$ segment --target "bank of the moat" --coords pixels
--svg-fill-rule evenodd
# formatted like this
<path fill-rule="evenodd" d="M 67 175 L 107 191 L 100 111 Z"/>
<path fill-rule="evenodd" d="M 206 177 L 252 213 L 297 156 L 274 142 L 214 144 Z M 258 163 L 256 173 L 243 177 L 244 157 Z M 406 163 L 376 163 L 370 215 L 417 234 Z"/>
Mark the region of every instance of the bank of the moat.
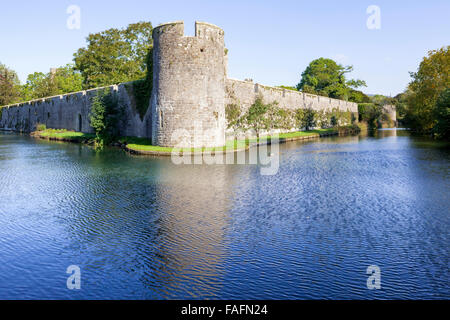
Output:
<path fill-rule="evenodd" d="M 283 143 L 292 141 L 313 139 L 322 137 L 352 135 L 360 133 L 362 129 L 367 131 L 367 127 L 363 124 L 356 124 L 354 125 L 342 126 L 324 129 L 318 129 L 306 131 L 296 131 L 269 136 L 265 136 L 243 139 L 228 140 L 225 146 L 220 147 L 200 148 L 177 148 L 154 146 L 149 139 L 134 137 L 122 137 L 115 142 L 111 143 L 112 146 L 119 147 L 130 153 L 138 155 L 169 156 L 174 152 L 194 154 L 193 155 L 208 153 L 217 154 L 243 151 L 253 146 L 257 146 L 261 144 L 270 144 L 273 140 L 277 143 Z M 32 132 L 31 137 L 52 141 L 57 141 L 95 145 L 95 135 L 91 134 L 73 131 L 69 131 L 62 129 L 43 129 L 43 130 Z"/>

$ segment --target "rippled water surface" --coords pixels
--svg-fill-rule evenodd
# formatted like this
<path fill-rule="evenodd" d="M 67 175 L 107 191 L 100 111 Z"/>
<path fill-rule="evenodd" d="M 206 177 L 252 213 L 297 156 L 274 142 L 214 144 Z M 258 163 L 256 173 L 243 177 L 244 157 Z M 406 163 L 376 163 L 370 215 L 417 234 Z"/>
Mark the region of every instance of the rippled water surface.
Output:
<path fill-rule="evenodd" d="M 450 236 L 450 152 L 429 141 L 413 139 L 404 131 L 381 131 L 374 137 L 362 136 L 327 138 L 306 143 L 292 142 L 280 146 L 280 169 L 275 176 L 262 176 L 258 165 L 175 165 L 167 158 L 136 158 L 114 148 L 98 153 L 86 146 L 33 140 L 29 137 L 0 133 L 0 299 L 205 299 L 287 299 L 450 298 L 449 244 Z M 66 268 L 70 265 L 79 265 L 82 273 L 81 291 L 68 290 Z M 368 290 L 366 269 L 371 264 L 381 268 L 381 290 Z"/>

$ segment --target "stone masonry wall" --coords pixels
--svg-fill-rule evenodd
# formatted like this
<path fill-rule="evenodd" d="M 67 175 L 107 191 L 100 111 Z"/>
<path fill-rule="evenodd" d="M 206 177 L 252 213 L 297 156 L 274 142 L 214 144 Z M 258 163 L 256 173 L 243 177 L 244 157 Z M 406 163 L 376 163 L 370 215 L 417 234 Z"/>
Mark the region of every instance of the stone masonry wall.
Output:
<path fill-rule="evenodd" d="M 160 25 L 153 30 L 154 49 L 153 54 L 153 89 L 147 112 L 142 120 L 136 110 L 132 86 L 128 83 L 106 87 L 118 94 L 120 104 L 124 106 L 125 116 L 120 125 L 120 133 L 124 136 L 146 137 L 152 139 L 153 144 L 161 146 L 206 147 L 221 146 L 225 145 L 226 120 L 225 115 L 225 107 L 229 104 L 238 103 L 243 114 L 252 105 L 257 97 L 261 96 L 266 103 L 277 102 L 279 107 L 291 110 L 299 108 L 309 108 L 329 111 L 336 110 L 352 112 L 357 120 L 358 104 L 279 88 L 264 86 L 256 83 L 226 78 L 227 56 L 224 44 L 224 31 L 217 26 L 202 22 L 196 22 L 195 37 L 184 36 L 184 25 L 182 21 Z M 0 120 L 0 129 L 27 132 L 34 131 L 38 124 L 45 124 L 48 128 L 63 129 L 92 133 L 89 121 L 92 98 L 101 88 L 31 101 L 2 108 Z"/>
<path fill-rule="evenodd" d="M 91 107 L 91 98 L 96 95 L 97 91 L 105 88 L 98 88 L 92 90 L 84 91 L 63 95 L 36 100 L 9 106 L 2 108 L 0 120 L 0 129 L 22 132 L 31 132 L 35 130 L 38 124 L 45 124 L 48 128 L 74 130 L 86 133 L 93 133 L 93 129 L 91 128 L 89 118 Z M 148 129 L 150 126 L 150 108 L 142 121 L 139 115 L 126 88 L 127 83 L 116 86 L 105 87 L 118 94 L 119 102 L 124 108 L 125 116 L 120 125 L 121 134 L 125 136 L 132 136 L 147 137 L 150 133 Z"/>
<path fill-rule="evenodd" d="M 225 74 L 224 31 L 218 27 L 207 23 L 196 22 L 196 33 L 194 37 L 184 36 L 184 22 L 173 22 L 156 27 L 153 31 L 154 48 L 153 65 L 153 74 L 152 113 L 153 117 L 152 138 L 153 144 L 163 146 L 209 147 L 225 145 Z"/>
<path fill-rule="evenodd" d="M 231 104 L 236 103 L 240 105 L 242 112 L 247 111 L 249 107 L 253 104 L 258 95 L 261 95 L 265 103 L 270 103 L 277 100 L 279 107 L 290 110 L 294 110 L 298 108 L 311 108 L 316 111 L 338 109 L 341 111 L 349 111 L 355 114 L 357 119 L 358 107 L 357 103 L 350 102 L 331 98 L 314 95 L 286 89 L 266 86 L 251 82 L 232 79 L 227 79 L 226 84 L 226 104 Z"/>

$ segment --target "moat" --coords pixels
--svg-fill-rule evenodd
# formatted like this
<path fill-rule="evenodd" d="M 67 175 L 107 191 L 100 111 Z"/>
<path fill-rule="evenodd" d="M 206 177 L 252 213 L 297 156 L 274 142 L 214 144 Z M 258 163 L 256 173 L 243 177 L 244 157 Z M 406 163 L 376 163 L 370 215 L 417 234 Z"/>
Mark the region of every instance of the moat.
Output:
<path fill-rule="evenodd" d="M 98 152 L 87 146 L 65 143 L 49 142 L 15 134 L 0 133 L 0 299 L 334 299 L 427 299 L 450 298 L 449 244 L 450 240 L 450 151 L 436 142 L 421 138 L 413 138 L 404 130 L 380 130 L 373 136 L 330 137 L 306 142 L 291 142 L 280 145 L 280 165 L 278 175 L 262 176 L 257 165 L 173 165 L 169 158 L 136 157 L 114 148 Z M 381 268 L 381 290 L 368 290 L 366 269 L 371 264 Z M 66 268 L 77 264 L 81 269 L 81 290 L 68 290 Z"/>

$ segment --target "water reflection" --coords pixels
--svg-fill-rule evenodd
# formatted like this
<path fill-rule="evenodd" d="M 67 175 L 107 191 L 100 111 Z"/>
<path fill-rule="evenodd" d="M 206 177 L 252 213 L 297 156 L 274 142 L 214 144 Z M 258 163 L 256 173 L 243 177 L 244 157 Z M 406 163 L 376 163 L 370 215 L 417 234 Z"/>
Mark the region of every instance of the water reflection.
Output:
<path fill-rule="evenodd" d="M 407 131 L 380 130 L 375 137 L 361 135 L 280 144 L 280 170 L 275 176 L 262 176 L 258 166 L 240 165 L 173 165 L 169 159 L 132 157 L 117 149 L 108 149 L 99 153 L 86 146 L 32 140 L 23 136 L 0 134 L 0 298 L 109 299 L 221 298 L 225 299 L 334 298 L 449 298 L 448 248 L 450 219 L 448 212 L 450 153 L 431 140 L 410 138 Z M 378 264 L 383 272 L 382 291 L 367 291 L 365 269 L 370 264 Z M 83 276 L 81 292 L 67 291 L 65 269 L 72 264 L 80 265 Z"/>

